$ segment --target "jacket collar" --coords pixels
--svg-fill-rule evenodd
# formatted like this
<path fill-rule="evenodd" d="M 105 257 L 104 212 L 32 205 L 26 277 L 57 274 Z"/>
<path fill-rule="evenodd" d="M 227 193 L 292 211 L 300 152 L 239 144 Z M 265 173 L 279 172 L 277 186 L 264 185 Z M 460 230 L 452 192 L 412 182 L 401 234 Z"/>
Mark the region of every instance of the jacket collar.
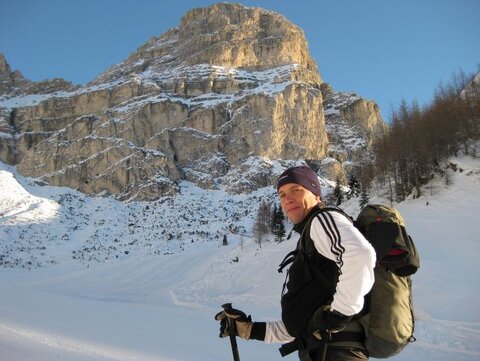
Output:
<path fill-rule="evenodd" d="M 294 225 L 293 230 L 298 233 L 301 234 L 306 225 L 309 223 L 314 216 L 322 207 L 318 204 L 313 207 L 312 208 L 301 222 Z"/>

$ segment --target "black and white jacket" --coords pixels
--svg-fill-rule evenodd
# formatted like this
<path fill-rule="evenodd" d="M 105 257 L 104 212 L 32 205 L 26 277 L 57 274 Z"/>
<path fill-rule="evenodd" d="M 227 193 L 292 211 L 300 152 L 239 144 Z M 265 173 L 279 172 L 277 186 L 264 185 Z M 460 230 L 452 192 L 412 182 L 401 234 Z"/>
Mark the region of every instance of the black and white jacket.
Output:
<path fill-rule="evenodd" d="M 374 281 L 374 270 L 376 259 L 375 252 L 372 246 L 344 215 L 338 212 L 329 210 L 320 212 L 316 208 L 318 213 L 311 222 L 309 235 L 318 254 L 328 260 L 327 262 L 333 261 L 337 267 L 338 281 L 334 290 L 331 304 L 331 308 L 347 316 L 356 314 L 362 310 L 364 302 L 364 297 L 370 290 Z M 266 322 L 265 342 L 289 342 L 294 338 L 287 330 L 284 321 Z M 295 228 L 299 238 L 305 224 Z"/>

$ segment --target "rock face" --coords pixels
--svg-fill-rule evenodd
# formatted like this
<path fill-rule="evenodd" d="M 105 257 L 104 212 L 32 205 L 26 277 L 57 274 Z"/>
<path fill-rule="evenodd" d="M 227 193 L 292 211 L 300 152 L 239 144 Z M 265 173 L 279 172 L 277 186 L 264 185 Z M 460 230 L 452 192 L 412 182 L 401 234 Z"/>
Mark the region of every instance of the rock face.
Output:
<path fill-rule="evenodd" d="M 0 53 L 0 96 L 5 95 L 11 96 L 14 95 L 39 94 L 49 94 L 61 91 L 70 91 L 77 88 L 72 83 L 60 78 L 51 79 L 39 82 L 32 82 L 24 78 L 20 71 L 12 71 L 3 54 Z"/>
<path fill-rule="evenodd" d="M 0 53 L 0 95 L 8 94 L 12 92 L 16 88 L 22 88 L 28 85 L 30 82 L 24 78 L 20 71 L 15 71 L 12 72 L 9 65 L 6 60 L 4 55 Z"/>
<path fill-rule="evenodd" d="M 76 88 L 61 79 L 39 83 L 28 82 L 19 75 L 14 76 L 4 58 L 0 57 L 0 149 L 0 160 L 17 166 L 22 174 L 40 179 L 51 184 L 71 187 L 90 194 L 109 194 L 121 199 L 151 200 L 177 191 L 177 181 L 186 179 L 206 188 L 224 186 L 229 192 L 242 192 L 270 184 L 276 175 L 272 167 L 259 160 L 322 159 L 328 155 L 344 160 L 354 157 L 365 148 L 384 125 L 375 104 L 357 97 L 333 92 L 321 79 L 314 61 L 309 55 L 303 31 L 278 14 L 260 9 L 233 4 L 217 4 L 207 8 L 191 10 L 181 20 L 179 26 L 149 41 L 123 62 L 114 66 L 85 86 Z M 260 172 L 246 171 L 253 162 Z"/>
<path fill-rule="evenodd" d="M 384 134 L 387 128 L 380 114 L 380 110 L 375 102 L 364 99 L 353 93 L 339 93 L 329 89 L 324 93 L 325 121 L 330 143 L 329 150 L 329 155 L 334 158 L 342 162 L 349 160 L 356 161 L 361 159 L 366 156 L 365 151 L 370 149 L 375 139 Z"/>

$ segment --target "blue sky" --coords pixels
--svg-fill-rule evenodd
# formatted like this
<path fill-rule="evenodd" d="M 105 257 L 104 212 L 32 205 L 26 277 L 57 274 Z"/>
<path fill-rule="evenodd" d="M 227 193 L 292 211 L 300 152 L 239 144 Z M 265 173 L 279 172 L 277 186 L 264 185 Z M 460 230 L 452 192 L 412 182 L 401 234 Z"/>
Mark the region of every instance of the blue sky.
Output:
<path fill-rule="evenodd" d="M 451 79 L 452 74 L 460 69 L 468 73 L 477 72 L 480 62 L 480 0 L 262 0 L 256 1 L 238 0 L 241 4 L 260 7 L 278 12 L 303 29 L 309 44 L 309 50 L 316 61 L 323 80 L 331 84 L 335 90 L 354 92 L 379 104 L 386 121 L 392 106 L 397 108 L 402 98 L 410 102 L 416 99 L 421 106 L 430 102 L 434 91 L 441 81 L 446 82 Z M 207 6 L 216 2 L 205 0 L 24 0 L 0 0 L 0 50 L 5 56 L 12 69 L 21 71 L 26 78 L 36 81 L 60 76 L 77 84 L 85 84 L 113 65 L 125 59 L 152 36 L 157 36 L 178 25 L 180 19 L 188 9 Z"/>

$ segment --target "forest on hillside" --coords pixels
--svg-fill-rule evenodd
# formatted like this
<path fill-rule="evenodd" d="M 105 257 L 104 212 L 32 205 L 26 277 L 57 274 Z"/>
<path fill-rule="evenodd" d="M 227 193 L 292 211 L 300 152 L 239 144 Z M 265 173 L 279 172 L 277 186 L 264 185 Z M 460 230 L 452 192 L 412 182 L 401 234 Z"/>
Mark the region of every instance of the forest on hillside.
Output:
<path fill-rule="evenodd" d="M 374 144 L 374 156 L 372 161 L 365 160 L 360 173 L 361 184 L 368 188 L 373 180 L 378 182 L 389 189 L 389 197 L 391 202 L 398 202 L 413 194 L 414 197 L 421 197 L 421 186 L 427 183 L 436 174 L 444 176 L 448 184 L 448 169 L 454 166 L 448 162 L 449 157 L 463 154 L 478 157 L 477 141 L 479 140 L 480 106 L 480 72 L 475 75 L 468 75 L 461 70 L 454 74 L 449 82 L 445 84 L 440 83 L 435 90 L 432 102 L 421 108 L 416 101 L 409 104 L 403 99 L 398 108 L 391 111 L 388 131 Z"/>

